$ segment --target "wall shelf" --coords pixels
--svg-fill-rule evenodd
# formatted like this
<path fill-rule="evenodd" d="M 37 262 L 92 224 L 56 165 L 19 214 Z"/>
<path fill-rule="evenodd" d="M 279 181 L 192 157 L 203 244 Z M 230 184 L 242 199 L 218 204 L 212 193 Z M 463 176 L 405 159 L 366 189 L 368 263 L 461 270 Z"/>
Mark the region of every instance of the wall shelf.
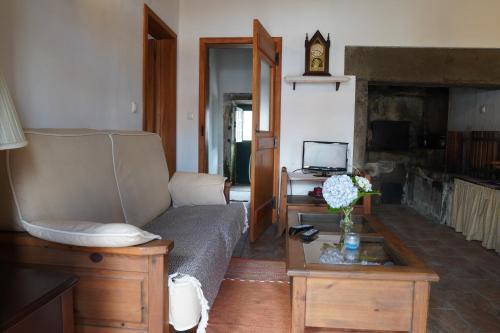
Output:
<path fill-rule="evenodd" d="M 293 84 L 293 91 L 296 87 L 296 83 L 314 83 L 316 84 L 335 83 L 336 91 L 338 91 L 341 83 L 348 82 L 351 78 L 347 76 L 312 76 L 294 75 L 285 76 L 285 81 Z"/>

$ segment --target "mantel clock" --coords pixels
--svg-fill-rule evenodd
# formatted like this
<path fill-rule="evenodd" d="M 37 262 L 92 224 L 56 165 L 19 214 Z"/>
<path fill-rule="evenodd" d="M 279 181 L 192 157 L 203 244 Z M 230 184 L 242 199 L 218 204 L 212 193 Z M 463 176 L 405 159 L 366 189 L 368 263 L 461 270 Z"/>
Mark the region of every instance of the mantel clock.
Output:
<path fill-rule="evenodd" d="M 311 75 L 324 76 L 332 76 L 329 72 L 329 58 L 330 40 L 330 36 L 328 33 L 327 39 L 324 38 L 318 29 L 309 41 L 309 39 L 306 33 L 305 48 L 306 49 L 305 56 L 305 70 L 304 75 L 307 76 Z"/>

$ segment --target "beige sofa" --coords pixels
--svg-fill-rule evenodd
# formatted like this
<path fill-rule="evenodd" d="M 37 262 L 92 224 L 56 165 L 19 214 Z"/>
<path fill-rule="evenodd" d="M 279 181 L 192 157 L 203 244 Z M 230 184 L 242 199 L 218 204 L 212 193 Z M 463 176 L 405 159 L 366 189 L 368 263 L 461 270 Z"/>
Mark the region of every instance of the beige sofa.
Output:
<path fill-rule="evenodd" d="M 140 309 L 103 310 L 97 315 L 87 308 L 105 305 L 99 304 L 89 306 L 85 290 L 76 293 L 75 301 L 77 330 L 83 332 L 92 331 L 98 327 L 112 331 L 154 332 L 160 325 L 165 329 L 170 322 L 176 330 L 185 330 L 198 325 L 198 332 L 203 332 L 208 318 L 208 309 L 214 299 L 235 245 L 246 224 L 243 205 L 226 205 L 224 197 L 224 179 L 218 176 L 178 173 L 170 180 L 160 138 L 152 133 L 83 130 L 30 130 L 25 133 L 30 144 L 25 148 L 12 151 L 0 157 L 0 229 L 6 231 L 0 241 L 18 249 L 19 256 L 6 258 L 27 264 L 37 264 L 71 271 L 80 276 L 81 281 L 78 288 L 101 288 L 102 283 L 89 276 L 89 272 L 106 271 L 105 280 L 116 279 L 142 281 L 139 285 L 122 284 L 127 290 L 119 291 L 119 285 L 105 289 L 110 295 L 110 307 L 119 307 L 119 299 L 129 295 L 123 301 L 130 307 L 139 305 Z M 38 221 L 64 223 L 87 221 L 94 223 L 122 223 L 135 226 L 174 241 L 176 245 L 170 254 L 171 260 L 170 278 L 161 279 L 149 280 L 152 274 L 164 275 L 148 271 L 147 267 L 137 273 L 133 270 L 121 270 L 115 265 L 103 266 L 103 255 L 109 263 L 130 253 L 137 255 L 158 255 L 172 250 L 172 242 L 158 241 L 124 250 L 100 248 L 96 249 L 80 247 L 69 241 L 66 246 L 29 238 L 26 233 L 12 235 L 12 231 L 22 231 Z M 162 317 L 151 313 L 153 305 L 148 302 L 168 289 L 169 299 L 163 299 L 163 310 L 170 309 Z M 76 266 L 61 256 L 73 256 L 75 251 L 85 253 L 92 263 L 85 262 Z M 52 250 L 42 255 L 29 246 Z M 209 258 L 196 258 L 204 253 L 213 253 Z M 155 293 L 154 288 L 157 283 L 164 284 Z M 138 263 L 129 257 L 127 262 L 133 265 Z M 89 314 L 85 315 L 79 307 L 87 309 Z M 149 278 L 139 278 L 145 271 Z M 146 287 L 150 296 L 145 298 Z M 136 303 L 127 301 L 138 298 Z M 137 314 L 137 319 L 132 320 L 133 314 Z M 202 265 L 211 266 L 205 270 Z M 161 324 L 151 322 L 161 320 Z M 109 317 L 102 312 L 109 312 Z"/>

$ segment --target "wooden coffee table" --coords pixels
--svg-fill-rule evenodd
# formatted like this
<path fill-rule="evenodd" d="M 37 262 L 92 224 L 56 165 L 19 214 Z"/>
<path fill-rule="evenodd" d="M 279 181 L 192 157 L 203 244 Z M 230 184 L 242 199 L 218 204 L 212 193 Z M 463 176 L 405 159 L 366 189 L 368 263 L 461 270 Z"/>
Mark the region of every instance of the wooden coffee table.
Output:
<path fill-rule="evenodd" d="M 336 242 L 340 236 L 338 228 L 338 217 L 332 214 L 317 214 L 294 212 L 289 212 L 288 226 L 300 224 L 311 224 L 320 230 L 319 238 L 308 245 L 293 237 L 287 237 L 287 271 L 292 283 L 292 332 L 304 332 L 305 327 L 387 331 L 426 332 L 430 284 L 439 280 L 438 275 L 430 269 L 391 232 L 373 216 L 355 216 L 355 230 L 361 234 L 361 250 L 364 260 L 372 265 L 353 264 L 349 265 L 343 264 L 333 265 L 320 263 L 319 259 L 322 248 Z"/>

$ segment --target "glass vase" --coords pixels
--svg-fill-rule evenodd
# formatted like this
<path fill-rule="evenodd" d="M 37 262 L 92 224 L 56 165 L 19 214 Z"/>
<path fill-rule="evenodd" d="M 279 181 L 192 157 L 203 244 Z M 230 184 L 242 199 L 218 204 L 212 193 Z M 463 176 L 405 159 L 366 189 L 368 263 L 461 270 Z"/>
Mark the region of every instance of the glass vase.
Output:
<path fill-rule="evenodd" d="M 340 249 L 344 249 L 345 238 L 345 234 L 351 232 L 353 228 L 353 223 L 351 213 L 352 215 L 353 208 L 352 206 L 341 208 L 343 216 L 340 220 L 340 239 L 339 246 L 340 244 Z"/>
<path fill-rule="evenodd" d="M 340 226 L 341 232 L 342 234 L 351 232 L 354 224 L 352 220 L 352 216 L 353 206 L 348 206 L 350 207 L 342 208 L 343 217 L 340 221 Z"/>

